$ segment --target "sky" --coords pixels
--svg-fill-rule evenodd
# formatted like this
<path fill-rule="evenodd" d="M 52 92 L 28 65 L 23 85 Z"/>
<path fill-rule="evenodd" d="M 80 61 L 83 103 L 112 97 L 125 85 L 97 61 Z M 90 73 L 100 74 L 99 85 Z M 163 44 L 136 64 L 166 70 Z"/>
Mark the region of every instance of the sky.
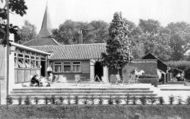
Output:
<path fill-rule="evenodd" d="M 102 20 L 110 23 L 112 19 L 115 12 L 122 12 L 123 17 L 133 22 L 137 25 L 140 19 L 153 19 L 157 20 L 164 26 L 171 22 L 179 22 L 183 21 L 189 23 L 190 23 L 190 0 L 25 0 L 28 8 L 27 13 L 23 18 L 17 15 L 13 14 L 10 15 L 10 22 L 16 24 L 14 25 L 23 26 L 25 19 L 36 26 L 38 32 L 40 29 L 46 5 L 48 5 L 51 22 L 52 28 L 58 28 L 58 26 L 64 22 L 69 19 L 74 21 L 78 21 L 89 22 L 93 20 Z"/>

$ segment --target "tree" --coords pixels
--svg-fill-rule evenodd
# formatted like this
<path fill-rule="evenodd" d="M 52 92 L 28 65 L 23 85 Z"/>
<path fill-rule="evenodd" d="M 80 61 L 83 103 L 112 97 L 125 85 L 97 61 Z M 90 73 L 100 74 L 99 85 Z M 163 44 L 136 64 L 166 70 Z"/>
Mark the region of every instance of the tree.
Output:
<path fill-rule="evenodd" d="M 140 20 L 139 26 L 142 30 L 142 34 L 139 40 L 142 42 L 143 42 L 144 48 L 145 53 L 152 53 L 156 55 L 158 57 L 163 60 L 168 60 L 172 57 L 170 57 L 171 53 L 171 47 L 169 45 L 169 39 L 168 35 L 167 30 L 160 26 L 160 23 L 158 21 L 149 19 L 150 20 Z"/>
<path fill-rule="evenodd" d="M 8 17 L 7 15 L 7 7 L 9 6 L 9 8 L 8 10 L 10 10 L 10 12 L 15 13 L 21 16 L 24 16 L 22 15 L 26 14 L 27 6 L 25 5 L 25 1 L 23 0 L 9 0 L 9 4 L 10 5 L 6 4 L 3 8 L 0 8 L 0 17 L 2 20 L 2 22 L 0 22 L 0 39 L 4 39 L 2 41 L 3 44 L 6 44 L 6 36 L 7 36 L 6 34 L 7 22 L 6 22 Z M 10 33 L 12 33 L 16 34 L 17 32 L 18 27 L 12 24 L 11 25 L 10 23 L 9 28 Z"/>
<path fill-rule="evenodd" d="M 106 22 L 102 21 L 93 21 L 89 23 L 81 22 L 77 22 L 69 20 L 68 20 L 61 24 L 58 29 L 54 29 L 53 31 L 53 35 L 58 41 L 59 42 L 66 44 L 75 44 L 80 43 L 81 35 L 82 37 L 82 43 L 101 43 L 106 41 L 108 34 L 108 24 Z"/>
<path fill-rule="evenodd" d="M 19 35 L 14 39 L 16 39 L 15 42 L 21 43 L 21 44 L 27 41 L 34 39 L 36 36 L 36 27 L 28 21 L 25 21 L 24 23 L 24 27 L 23 25 L 21 29 L 18 29 L 17 34 Z"/>
<path fill-rule="evenodd" d="M 170 46 L 172 49 L 172 60 L 179 60 L 183 59 L 184 54 L 190 47 L 190 24 L 188 24 L 184 22 L 179 22 L 175 23 L 171 23 L 167 25 L 166 29 L 168 29 L 169 33 L 168 33 L 170 36 Z"/>
<path fill-rule="evenodd" d="M 103 62 L 103 64 L 109 67 L 109 69 L 113 70 L 117 70 L 117 73 L 119 73 L 121 77 L 121 71 L 123 66 L 130 61 L 130 45 L 131 43 L 128 37 L 128 33 L 129 33 L 128 27 L 124 19 L 123 19 L 121 14 L 116 12 L 113 17 L 113 19 L 110 25 L 109 30 L 109 37 L 107 41 L 106 51 L 107 52 L 102 54 Z"/>

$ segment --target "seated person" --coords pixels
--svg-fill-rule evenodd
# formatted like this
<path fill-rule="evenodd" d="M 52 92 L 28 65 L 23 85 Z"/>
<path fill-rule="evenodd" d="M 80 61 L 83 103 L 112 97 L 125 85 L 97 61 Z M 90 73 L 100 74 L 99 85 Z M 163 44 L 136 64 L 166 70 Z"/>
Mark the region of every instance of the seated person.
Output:
<path fill-rule="evenodd" d="M 40 84 L 39 79 L 38 81 L 37 75 L 35 75 L 31 78 L 30 85 L 31 86 L 39 86 Z"/>
<path fill-rule="evenodd" d="M 40 86 L 47 87 L 51 86 L 50 85 L 50 84 L 46 78 L 44 77 L 42 77 L 38 80 L 40 80 Z"/>

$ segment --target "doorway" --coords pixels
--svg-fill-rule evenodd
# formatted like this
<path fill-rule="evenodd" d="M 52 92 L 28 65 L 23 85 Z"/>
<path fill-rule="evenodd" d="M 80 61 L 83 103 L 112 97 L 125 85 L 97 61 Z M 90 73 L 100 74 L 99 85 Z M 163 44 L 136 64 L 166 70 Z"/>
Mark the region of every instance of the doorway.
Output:
<path fill-rule="evenodd" d="M 103 71 L 103 67 L 101 63 L 102 62 L 96 62 L 95 65 L 95 81 L 99 82 L 102 81 Z"/>
<path fill-rule="evenodd" d="M 41 61 L 41 76 L 45 77 L 46 73 L 46 61 Z"/>

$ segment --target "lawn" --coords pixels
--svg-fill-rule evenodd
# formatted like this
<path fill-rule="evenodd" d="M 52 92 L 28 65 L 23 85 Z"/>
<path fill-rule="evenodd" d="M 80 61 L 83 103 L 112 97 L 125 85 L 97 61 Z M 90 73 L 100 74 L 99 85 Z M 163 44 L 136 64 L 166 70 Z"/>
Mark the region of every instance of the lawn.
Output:
<path fill-rule="evenodd" d="M 73 105 L 22 105 L 9 105 L 8 110 L 6 106 L 0 106 L 0 119 L 53 119 L 189 119 L 190 117 L 190 105 L 125 105 Z M 137 117 L 139 116 L 140 118 Z"/>

